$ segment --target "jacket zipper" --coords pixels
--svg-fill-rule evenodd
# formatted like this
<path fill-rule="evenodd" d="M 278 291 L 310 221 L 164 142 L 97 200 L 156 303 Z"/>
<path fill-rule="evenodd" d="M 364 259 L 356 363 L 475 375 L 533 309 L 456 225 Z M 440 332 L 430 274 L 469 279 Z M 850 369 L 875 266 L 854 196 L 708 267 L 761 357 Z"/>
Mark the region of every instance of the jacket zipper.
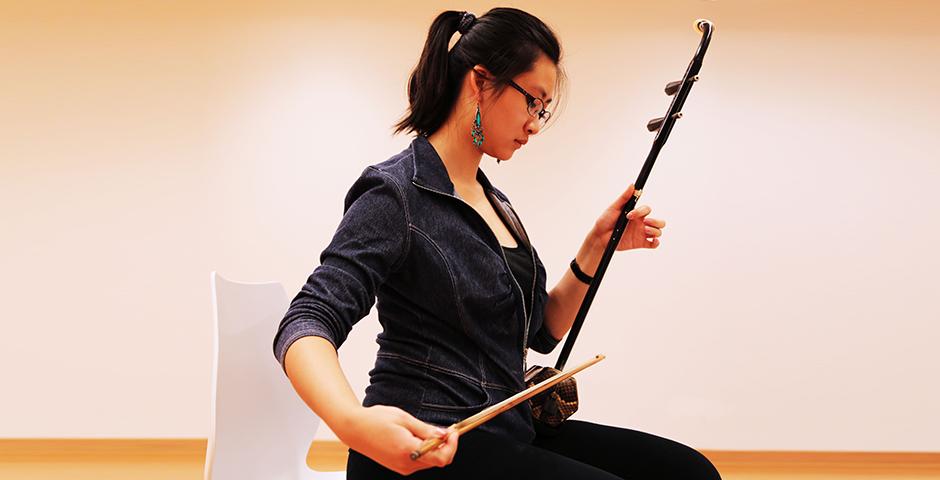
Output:
<path fill-rule="evenodd" d="M 531 319 L 523 301 L 522 307 L 524 316 L 524 331 L 522 347 L 523 355 L 523 374 L 527 367 L 527 341 L 528 331 Z M 485 225 L 486 223 L 485 219 L 468 203 L 459 197 L 427 187 L 418 184 L 412 181 L 412 184 L 419 188 L 455 199 L 470 208 Z M 509 270 L 509 274 L 521 295 L 524 296 L 524 292 L 512 273 L 504 252 L 500 246 L 500 252 L 507 270 Z M 534 306 L 535 277 L 536 271 L 534 255 L 530 246 L 530 254 L 532 258 L 533 270 L 533 285 L 531 291 L 531 301 Z M 489 233 L 495 240 L 499 246 L 499 240 L 488 226 Z"/>
<path fill-rule="evenodd" d="M 532 278 L 532 284 L 530 296 L 530 304 L 534 309 L 534 298 L 537 270 L 534 249 L 529 240 L 529 248 L 533 271 Z M 527 351 L 528 353 L 527 338 L 528 332 L 531 321 L 531 317 L 527 318 L 526 326 L 523 347 L 523 374 L 525 374 L 527 367 Z M 518 218 L 511 206 L 512 213 L 516 218 L 519 224 L 520 229 L 524 229 L 521 222 Z M 527 232 L 525 234 L 528 239 Z"/>
<path fill-rule="evenodd" d="M 531 241 L 529 241 L 529 248 L 532 267 L 532 283 L 530 295 L 530 305 L 534 306 L 535 281 L 537 273 L 537 266 L 536 266 L 534 249 L 531 245 Z M 527 338 L 528 332 L 531 321 L 531 315 L 527 320 L 524 334 L 523 345 L 523 375 L 527 370 L 527 351 L 528 353 Z M 510 223 L 515 220 L 522 232 L 519 232 L 527 238 L 529 238 L 520 220 L 511 205 L 508 206 L 509 212 L 514 218 L 510 219 Z M 524 294 L 521 290 L 521 286 L 519 286 L 520 292 Z"/>

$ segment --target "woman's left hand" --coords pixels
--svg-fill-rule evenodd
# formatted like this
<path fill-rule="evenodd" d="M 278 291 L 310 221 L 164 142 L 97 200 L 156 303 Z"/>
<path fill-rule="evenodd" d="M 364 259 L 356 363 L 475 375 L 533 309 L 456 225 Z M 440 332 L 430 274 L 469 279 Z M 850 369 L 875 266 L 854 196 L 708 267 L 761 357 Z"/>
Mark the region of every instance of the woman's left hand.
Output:
<path fill-rule="evenodd" d="M 617 247 L 618 251 L 640 248 L 657 248 L 660 244 L 660 237 L 666 224 L 664 220 L 655 219 L 648 216 L 651 212 L 651 207 L 642 205 L 635 208 L 627 214 L 629 222 Z M 619 198 L 603 212 L 596 222 L 592 234 L 606 247 L 622 209 L 634 192 L 634 187 L 632 183 Z"/>

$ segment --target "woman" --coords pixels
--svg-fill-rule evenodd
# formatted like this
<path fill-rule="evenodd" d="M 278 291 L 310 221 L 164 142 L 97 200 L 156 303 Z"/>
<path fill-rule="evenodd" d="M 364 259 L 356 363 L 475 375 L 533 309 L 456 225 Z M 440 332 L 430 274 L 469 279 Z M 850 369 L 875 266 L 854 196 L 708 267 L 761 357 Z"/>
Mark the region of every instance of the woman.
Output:
<path fill-rule="evenodd" d="M 350 449 L 346 475 L 351 479 L 397 478 L 414 473 L 414 478 L 564 478 L 593 479 L 642 478 L 719 478 L 717 471 L 701 454 L 682 444 L 646 433 L 568 419 L 558 429 L 536 433 L 526 402 L 460 437 L 439 427 L 457 422 L 524 389 L 527 349 L 550 353 L 570 327 L 620 211 L 633 192 L 632 186 L 600 215 L 561 281 L 548 293 L 545 287 L 545 269 L 506 196 L 492 185 L 479 168 L 483 154 L 506 161 L 546 124 L 559 80 L 560 47 L 552 31 L 534 16 L 513 8 L 495 8 L 478 19 L 468 12 L 446 11 L 434 20 L 421 58 L 409 81 L 409 111 L 395 129 L 418 134 L 409 147 L 386 161 L 366 168 L 346 197 L 344 217 L 316 268 L 291 304 L 275 337 L 274 352 L 297 392 Z M 377 298 L 382 333 L 378 334 L 379 351 L 362 406 L 357 400 L 339 366 L 336 352 L 355 323 L 366 315 Z M 631 221 L 617 250 L 657 247 L 665 222 L 649 217 L 650 207 L 640 206 L 628 214 Z M 444 445 L 413 462 L 408 456 L 425 438 L 445 436 Z M 462 35 L 450 50 L 448 44 L 457 31 Z"/>

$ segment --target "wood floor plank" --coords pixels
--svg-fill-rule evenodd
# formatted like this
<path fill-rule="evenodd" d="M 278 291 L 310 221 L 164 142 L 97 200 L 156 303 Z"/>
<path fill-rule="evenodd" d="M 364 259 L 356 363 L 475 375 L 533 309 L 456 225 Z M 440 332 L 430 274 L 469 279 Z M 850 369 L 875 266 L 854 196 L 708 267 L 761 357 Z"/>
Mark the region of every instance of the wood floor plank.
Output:
<path fill-rule="evenodd" d="M 142 480 L 173 478 L 182 480 L 203 478 L 206 439 L 0 439 L 0 478 L 44 480 L 48 479 L 103 480 L 132 478 Z M 725 480 L 940 480 L 940 453 L 896 452 L 784 452 L 702 451 L 716 465 Z M 312 443 L 307 460 L 311 468 L 324 472 L 345 469 L 347 447 L 339 442 L 316 441 Z"/>

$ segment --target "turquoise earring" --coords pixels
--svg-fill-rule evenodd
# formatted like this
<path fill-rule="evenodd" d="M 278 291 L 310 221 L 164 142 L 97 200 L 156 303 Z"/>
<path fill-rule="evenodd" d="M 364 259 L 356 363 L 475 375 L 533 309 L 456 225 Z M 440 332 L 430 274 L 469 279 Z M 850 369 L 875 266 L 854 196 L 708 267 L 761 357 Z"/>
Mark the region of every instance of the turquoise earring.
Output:
<path fill-rule="evenodd" d="M 473 144 L 478 147 L 478 148 L 482 146 L 484 139 L 482 128 L 480 108 L 478 103 L 474 122 L 471 128 L 470 134 L 472 139 Z"/>

